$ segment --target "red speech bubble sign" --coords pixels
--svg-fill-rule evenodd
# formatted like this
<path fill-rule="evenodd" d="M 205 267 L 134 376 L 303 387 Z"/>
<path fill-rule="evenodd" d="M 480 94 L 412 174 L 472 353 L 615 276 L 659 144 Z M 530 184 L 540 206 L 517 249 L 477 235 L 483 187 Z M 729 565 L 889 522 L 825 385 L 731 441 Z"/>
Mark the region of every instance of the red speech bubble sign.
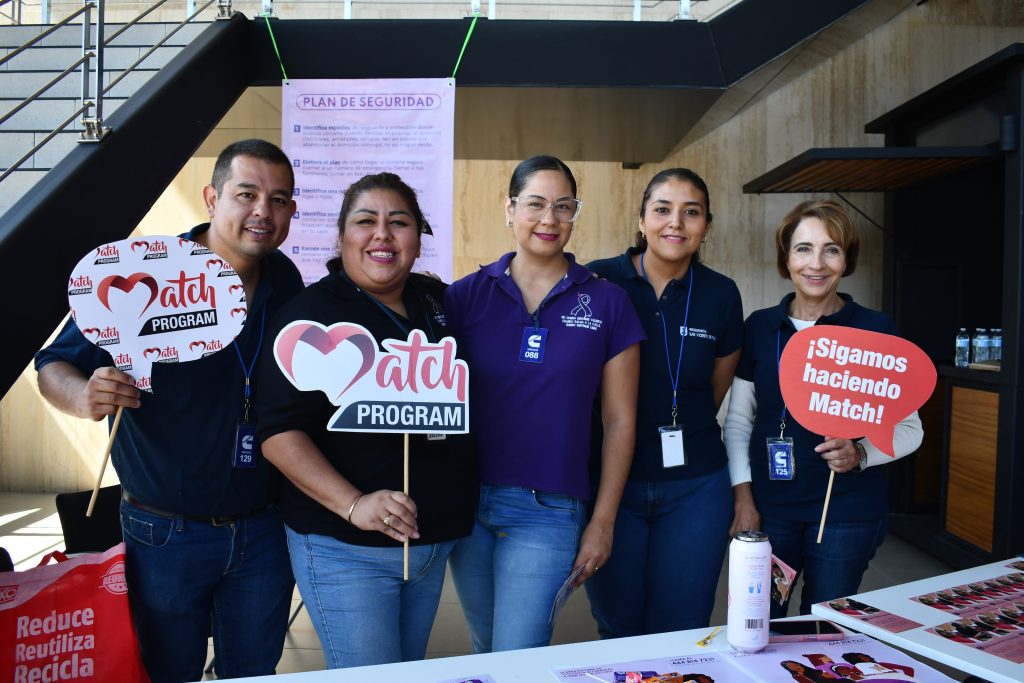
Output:
<path fill-rule="evenodd" d="M 799 331 L 791 338 L 781 356 L 779 369 L 780 387 L 787 409 L 800 425 L 814 433 L 835 438 L 867 438 L 882 452 L 894 457 L 893 436 L 896 424 L 922 406 L 932 393 L 936 383 L 936 370 L 929 357 L 916 345 L 899 337 L 842 326 L 818 325 Z"/>

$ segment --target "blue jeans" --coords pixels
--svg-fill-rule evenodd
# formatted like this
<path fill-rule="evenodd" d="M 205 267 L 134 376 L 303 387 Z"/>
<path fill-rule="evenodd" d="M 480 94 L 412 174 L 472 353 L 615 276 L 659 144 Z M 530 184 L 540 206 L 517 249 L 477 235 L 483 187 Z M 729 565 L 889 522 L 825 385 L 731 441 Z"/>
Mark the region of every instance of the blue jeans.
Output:
<path fill-rule="evenodd" d="M 477 518 L 472 535 L 459 541 L 450 559 L 454 583 L 469 625 L 473 651 L 479 653 L 545 646 L 550 643 L 552 631 L 549 615 L 556 594 L 572 570 L 585 520 L 584 502 L 569 495 L 544 493 L 522 488 L 483 484 L 481 488 Z"/>
<path fill-rule="evenodd" d="M 121 524 L 126 547 L 126 567 L 130 601 L 143 661 L 154 683 L 201 680 L 212 626 L 218 678 L 272 675 L 282 652 L 293 586 L 282 520 L 275 507 L 224 526 L 153 514 L 121 501 Z"/>
<path fill-rule="evenodd" d="M 693 479 L 659 482 L 627 482 L 616 520 L 612 554 L 607 563 L 585 584 L 593 613 L 602 639 L 707 627 L 714 604 L 716 588 L 722 568 L 733 511 L 731 487 L 727 468 Z"/>
<path fill-rule="evenodd" d="M 827 519 L 821 545 L 816 542 L 819 527 L 818 523 L 795 522 L 767 516 L 762 513 L 761 530 L 767 533 L 774 554 L 803 576 L 804 582 L 800 610 L 800 614 L 809 615 L 814 604 L 857 593 L 863 573 L 884 539 L 887 525 L 885 518 L 863 522 L 832 522 Z M 771 601 L 771 618 L 787 616 L 788 604 L 781 606 Z"/>
<path fill-rule="evenodd" d="M 298 533 L 286 527 L 292 567 L 300 593 L 320 641 L 328 667 L 332 669 L 423 659 L 442 590 L 446 561 L 456 542 L 452 541 L 431 545 L 409 546 L 409 581 L 403 581 L 403 547 L 374 547 L 349 544 L 328 536 Z"/>

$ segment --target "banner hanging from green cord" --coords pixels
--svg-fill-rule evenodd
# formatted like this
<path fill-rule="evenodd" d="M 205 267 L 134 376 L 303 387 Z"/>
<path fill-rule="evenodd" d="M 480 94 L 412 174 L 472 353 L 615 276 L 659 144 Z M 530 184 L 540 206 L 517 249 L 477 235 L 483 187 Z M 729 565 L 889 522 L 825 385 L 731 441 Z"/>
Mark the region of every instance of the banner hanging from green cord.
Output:
<path fill-rule="evenodd" d="M 336 223 L 345 189 L 363 176 L 386 171 L 396 173 L 414 189 L 434 235 L 423 235 L 420 255 L 413 270 L 433 272 L 446 281 L 452 280 L 452 238 L 455 83 L 449 78 L 426 79 L 292 80 L 282 84 L 282 147 L 293 163 L 295 175 L 294 199 L 299 207 L 292 221 L 290 235 L 280 249 L 295 262 L 307 284 L 318 280 L 326 273 L 324 263 L 336 253 L 338 238 Z"/>

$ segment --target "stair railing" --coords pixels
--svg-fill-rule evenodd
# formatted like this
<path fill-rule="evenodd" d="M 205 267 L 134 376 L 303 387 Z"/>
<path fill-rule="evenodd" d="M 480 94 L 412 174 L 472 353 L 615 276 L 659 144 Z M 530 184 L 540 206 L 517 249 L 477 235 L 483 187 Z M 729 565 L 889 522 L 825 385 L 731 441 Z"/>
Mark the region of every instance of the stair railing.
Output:
<path fill-rule="evenodd" d="M 1 183 L 61 132 L 81 117 L 82 130 L 78 143 L 99 143 L 111 131 L 103 122 L 103 99 L 106 94 L 185 25 L 190 22 L 214 3 L 218 3 L 218 19 L 229 19 L 231 15 L 231 0 L 207 0 L 116 77 L 104 86 L 104 49 L 115 39 L 168 1 L 159 0 L 109 36 L 105 38 L 105 0 L 84 0 L 83 6 L 0 59 L 1 66 L 82 15 L 82 55 L 62 72 L 25 99 L 0 118 L 0 126 L 74 71 L 80 70 L 82 79 L 81 92 L 81 106 L 20 158 L 0 173 Z M 21 0 L 0 0 L 1 6 Z M 95 26 L 93 22 L 93 10 L 95 10 Z"/>

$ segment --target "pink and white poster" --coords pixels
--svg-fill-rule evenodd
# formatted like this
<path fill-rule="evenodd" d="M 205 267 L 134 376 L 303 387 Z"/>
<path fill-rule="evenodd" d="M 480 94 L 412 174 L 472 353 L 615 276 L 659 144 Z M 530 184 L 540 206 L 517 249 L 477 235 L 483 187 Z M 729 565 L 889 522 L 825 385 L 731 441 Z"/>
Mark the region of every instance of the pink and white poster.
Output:
<path fill-rule="evenodd" d="M 351 183 L 366 175 L 386 171 L 396 173 L 414 189 L 434 236 L 423 235 L 421 254 L 413 270 L 434 272 L 447 282 L 452 278 L 452 223 L 455 85 L 448 78 L 432 79 L 342 80 L 294 80 L 282 86 L 282 147 L 293 163 L 296 183 L 294 193 L 298 209 L 292 221 L 290 235 L 280 249 L 296 263 L 307 285 L 326 274 L 325 264 L 337 251 L 337 220 L 344 192 Z"/>

